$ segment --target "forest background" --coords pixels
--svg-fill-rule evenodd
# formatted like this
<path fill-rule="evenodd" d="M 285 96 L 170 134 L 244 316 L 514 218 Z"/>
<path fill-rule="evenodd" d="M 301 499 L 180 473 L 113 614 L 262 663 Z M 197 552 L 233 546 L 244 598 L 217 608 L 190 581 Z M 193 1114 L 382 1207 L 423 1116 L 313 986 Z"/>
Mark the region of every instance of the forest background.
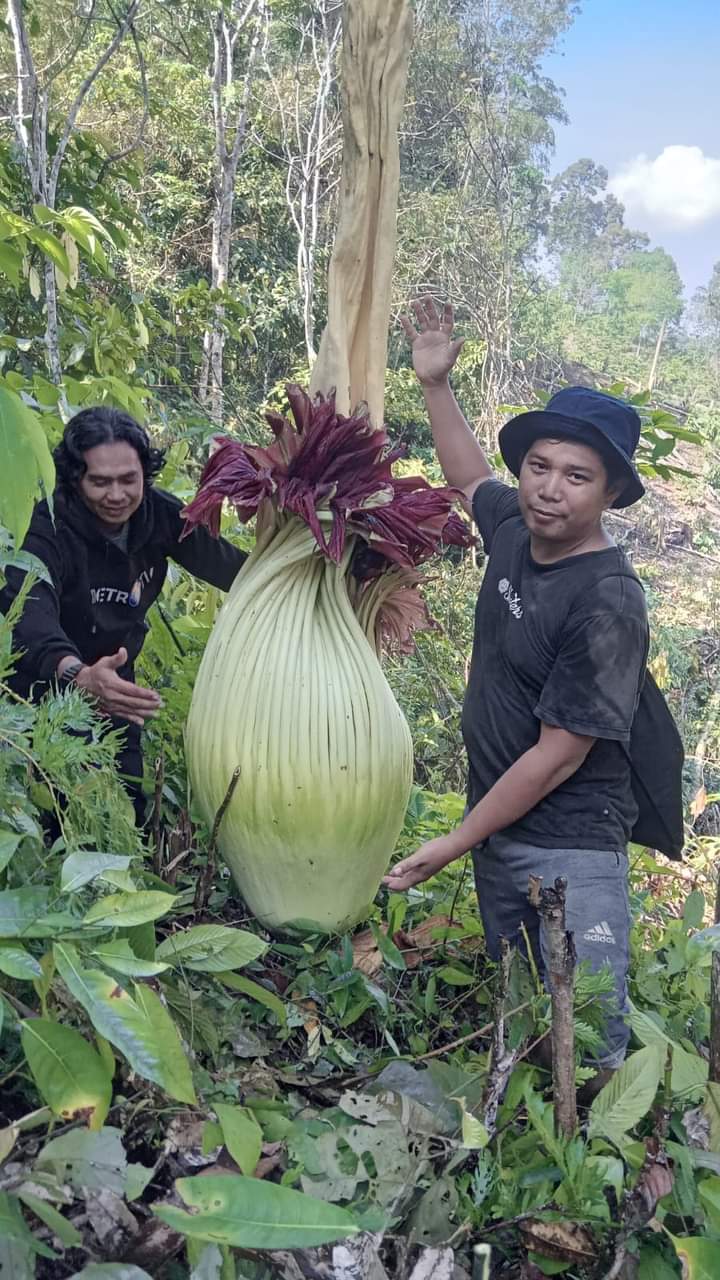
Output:
<path fill-rule="evenodd" d="M 455 1267 L 470 1266 L 470 1244 L 491 1224 L 498 1266 L 601 1276 L 624 1248 L 648 1276 L 678 1275 L 683 1255 L 672 1238 L 720 1239 L 720 1145 L 717 1127 L 693 1147 L 681 1116 L 713 1104 L 707 1069 L 720 743 L 720 625 L 718 619 L 720 328 L 720 263 L 689 300 L 672 257 L 628 221 L 601 165 L 585 156 L 553 176 L 554 134 L 566 117 L 562 90 L 542 68 L 579 9 L 567 0 L 419 0 L 403 129 L 394 315 L 421 292 L 452 300 L 467 337 L 455 384 L 466 414 L 493 455 L 502 418 L 569 382 L 623 389 L 641 408 L 648 500 L 612 526 L 646 583 L 653 619 L 653 670 L 670 700 L 686 741 L 689 863 L 680 871 L 638 852 L 633 880 L 637 921 L 635 1057 L 672 1042 L 687 1075 L 659 1086 L 679 1177 L 660 1212 L 667 1234 L 636 1234 L 626 1207 L 643 1167 L 640 1140 L 660 1131 L 646 1095 L 614 1125 L 612 1152 L 585 1144 L 581 1154 L 551 1137 L 537 1070 L 526 1066 L 523 1047 L 548 1024 L 543 992 L 515 1001 L 531 1020 L 516 1019 L 504 1156 L 491 1125 L 471 1139 L 490 1067 L 476 1045 L 455 1049 L 491 1011 L 493 974 L 482 957 L 469 879 L 444 875 L 407 904 L 381 901 L 371 922 L 370 958 L 358 966 L 358 945 L 291 947 L 227 952 L 223 983 L 202 987 L 204 968 L 189 944 L 180 970 L 147 937 L 153 906 L 129 910 L 107 946 L 124 941 L 133 951 L 104 958 L 110 972 L 137 978 L 135 1002 L 156 973 L 170 1028 L 160 1043 L 156 1009 L 120 1040 L 108 1034 L 106 993 L 83 1002 L 68 970 L 67 921 L 101 927 L 103 894 L 175 894 L 157 929 L 234 928 L 244 921 L 225 877 L 206 878 L 209 837 L 189 805 L 181 736 L 192 683 L 220 599 L 174 568 L 143 652 L 142 678 L 163 693 L 165 711 L 148 732 L 147 785 L 154 802 L 149 853 L 133 834 L 105 741 L 68 753 L 67 725 L 95 722 L 77 698 L 53 699 L 40 713 L 2 696 L 0 869 L 12 941 L 0 946 L 8 1107 L 0 1154 L 8 1163 L 1 1193 L 11 1274 L 77 1274 L 86 1261 L 124 1260 L 167 1276 L 284 1274 L 278 1261 L 238 1259 L 231 1239 L 181 1255 L 182 1227 L 159 1244 L 150 1205 L 223 1141 L 244 1174 L 251 1161 L 217 1104 L 261 1134 L 268 1173 L 320 1200 L 349 1206 L 379 1239 L 378 1205 L 392 1225 L 395 1275 L 409 1274 L 420 1246 L 452 1247 Z M 307 382 L 324 321 L 326 277 L 335 224 L 342 141 L 338 76 L 342 7 L 338 0 L 232 0 L 219 9 L 199 3 L 9 0 L 0 53 L 0 388 L 2 561 L 16 558 L 34 498 L 53 484 L 48 451 L 77 407 L 103 402 L 128 408 L 170 452 L 160 484 L 189 499 L 216 430 L 264 440 L 263 410 L 283 405 L 285 381 Z M 408 848 L 455 819 L 465 774 L 459 718 L 480 567 L 470 555 L 438 563 L 428 590 L 436 626 L 388 674 L 414 732 L 417 781 L 403 839 Z M 403 1169 L 378 1172 L 378 1155 L 319 1142 L 320 1088 L 396 1056 L 417 1061 L 440 1049 L 448 1060 L 432 1081 L 463 1113 L 420 1159 L 405 1127 Z M 118 1073 L 111 1124 L 89 1131 L 61 1125 L 57 1143 L 80 1131 L 114 1170 L 107 1230 L 100 1229 L 99 1193 L 77 1155 L 46 1155 L 54 1123 L 69 1115 L 26 1028 L 29 1015 L 41 1012 L 46 1055 Z M 421 398 L 395 325 L 386 384 L 386 425 L 431 480 L 439 479 Z M 518 1234 L 524 1214 L 557 1215 L 592 1221 L 596 1237 L 576 1248 Z M 70 775 L 76 782 L 59 846 L 47 854 L 41 822 Z M 101 860 L 90 879 L 77 881 L 73 858 L 92 849 Z M 92 929 L 75 939 L 86 964 L 98 941 Z M 60 1022 L 85 1042 L 88 1052 L 56 1039 Z M 577 1021 L 581 1049 L 595 1034 L 587 1011 Z M 224 530 L 247 546 L 251 536 L 227 515 Z M 607 1212 L 602 1179 L 615 1178 L 616 1201 Z M 1 662 L 10 669 L 9 619 L 4 624 Z M 248 1108 L 246 1098 L 270 1093 L 274 1106 Z M 39 893 L 50 915 L 38 927 Z M 51 1239 L 61 1260 L 41 1257 Z M 178 1053 L 186 1067 L 162 1070 Z"/>

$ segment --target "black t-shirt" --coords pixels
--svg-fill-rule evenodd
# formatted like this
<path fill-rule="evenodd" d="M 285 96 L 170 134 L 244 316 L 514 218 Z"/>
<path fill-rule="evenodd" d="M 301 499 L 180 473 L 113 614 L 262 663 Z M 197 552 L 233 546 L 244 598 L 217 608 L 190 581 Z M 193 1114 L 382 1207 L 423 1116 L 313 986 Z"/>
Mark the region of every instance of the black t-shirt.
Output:
<path fill-rule="evenodd" d="M 473 807 L 520 757 L 538 742 L 541 722 L 597 739 L 579 770 L 503 834 L 545 848 L 622 849 L 637 817 L 626 750 L 645 670 L 648 646 L 647 610 L 643 590 L 624 553 L 616 547 L 572 556 L 547 566 L 532 560 L 529 533 L 521 515 L 516 490 L 491 479 L 477 487 L 472 510 L 489 558 L 476 609 L 473 654 L 463 713 L 463 734 L 469 760 L 468 802 Z"/>

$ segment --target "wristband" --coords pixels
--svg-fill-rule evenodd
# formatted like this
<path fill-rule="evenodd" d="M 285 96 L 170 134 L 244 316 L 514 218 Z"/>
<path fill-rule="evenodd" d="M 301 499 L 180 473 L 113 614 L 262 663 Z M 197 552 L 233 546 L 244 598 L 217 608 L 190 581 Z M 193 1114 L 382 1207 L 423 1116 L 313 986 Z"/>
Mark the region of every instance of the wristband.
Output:
<path fill-rule="evenodd" d="M 75 684 L 78 675 L 86 664 L 79 660 L 67 666 L 58 678 L 58 683 L 64 687 L 69 687 Z"/>

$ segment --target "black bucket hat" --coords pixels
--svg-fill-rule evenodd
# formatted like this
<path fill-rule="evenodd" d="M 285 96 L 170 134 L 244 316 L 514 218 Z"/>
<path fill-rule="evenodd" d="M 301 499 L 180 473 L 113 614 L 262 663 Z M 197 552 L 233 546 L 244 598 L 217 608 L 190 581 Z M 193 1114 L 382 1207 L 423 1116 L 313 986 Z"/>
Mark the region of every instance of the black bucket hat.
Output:
<path fill-rule="evenodd" d="M 499 434 L 500 452 L 510 472 L 518 478 L 524 455 L 535 440 L 543 438 L 562 438 L 584 444 L 596 450 L 615 472 L 625 473 L 626 484 L 612 505 L 616 509 L 630 506 L 645 494 L 645 489 L 632 459 L 640 437 L 641 419 L 632 405 L 606 393 L 585 387 L 568 387 L 561 390 L 551 397 L 544 409 L 526 412 L 516 416 L 503 426 Z"/>

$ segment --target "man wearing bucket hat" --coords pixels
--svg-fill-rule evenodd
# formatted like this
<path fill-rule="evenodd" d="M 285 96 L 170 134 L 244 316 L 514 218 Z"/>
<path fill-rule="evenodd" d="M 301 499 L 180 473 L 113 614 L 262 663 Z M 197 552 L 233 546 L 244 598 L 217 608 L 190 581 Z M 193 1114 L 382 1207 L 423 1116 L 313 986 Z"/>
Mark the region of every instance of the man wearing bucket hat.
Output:
<path fill-rule="evenodd" d="M 517 489 L 498 480 L 453 397 L 447 378 L 463 344 L 452 338 L 453 316 L 448 306 L 440 317 L 431 299 L 415 305 L 416 324 L 402 319 L 427 404 L 438 455 L 448 483 L 460 489 L 479 529 L 488 560 L 476 611 L 473 653 L 463 713 L 463 733 L 469 761 L 468 810 L 459 828 L 427 844 L 392 868 L 384 883 L 394 890 L 408 889 L 472 849 L 479 900 L 489 954 L 497 959 L 501 936 L 518 943 L 524 925 L 540 966 L 544 947 L 537 914 L 527 901 L 529 874 L 541 875 L 546 885 L 563 875 L 567 880 L 566 918 L 579 957 L 596 969 L 609 962 L 615 979 L 616 1006 L 610 1008 L 602 1050 L 597 1054 L 597 1087 L 622 1061 L 630 1034 L 625 1022 L 629 921 L 626 846 L 637 815 L 627 749 L 645 673 L 648 645 L 647 611 L 642 587 L 626 558 L 603 527 L 603 511 L 635 503 L 645 492 L 632 458 L 640 436 L 640 418 L 631 404 L 583 386 L 562 389 L 540 410 L 516 415 L 499 433 L 500 450 L 507 467 L 519 482 Z"/>

